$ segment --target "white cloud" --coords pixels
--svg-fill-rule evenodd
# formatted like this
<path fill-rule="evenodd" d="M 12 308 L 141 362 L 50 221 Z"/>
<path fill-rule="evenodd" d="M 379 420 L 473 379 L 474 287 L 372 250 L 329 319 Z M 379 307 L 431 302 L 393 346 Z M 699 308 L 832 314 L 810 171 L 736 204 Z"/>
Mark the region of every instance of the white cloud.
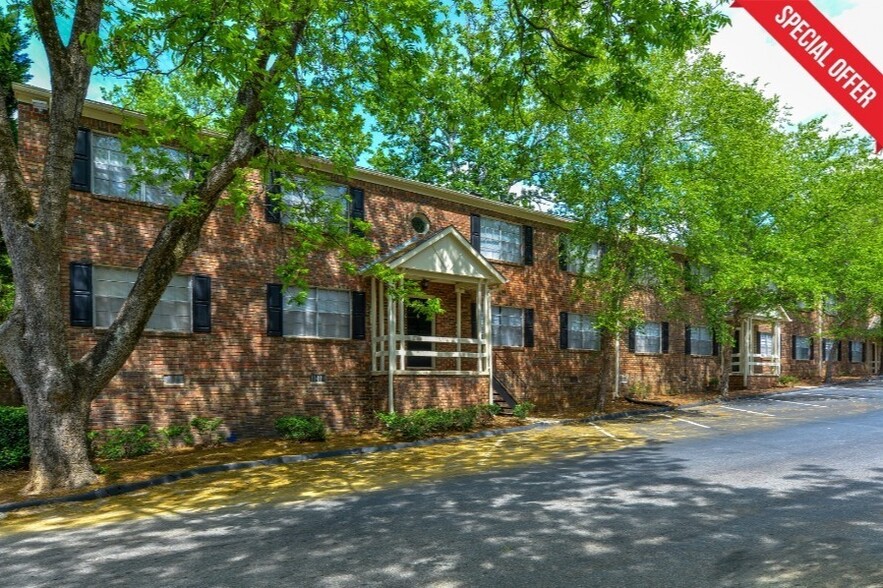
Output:
<path fill-rule="evenodd" d="M 778 95 L 782 103 L 792 107 L 793 119 L 797 122 L 824 114 L 828 116 L 828 128 L 835 129 L 842 124 L 852 123 L 856 131 L 865 132 L 851 117 L 743 8 L 725 8 L 733 23 L 715 35 L 711 44 L 711 50 L 724 55 L 724 66 L 750 80 L 757 78 L 768 95 Z M 879 0 L 830 0 L 826 2 L 818 2 L 817 6 L 878 70 L 883 70 L 883 40 L 880 35 L 880 24 L 883 20 L 883 3 Z"/>

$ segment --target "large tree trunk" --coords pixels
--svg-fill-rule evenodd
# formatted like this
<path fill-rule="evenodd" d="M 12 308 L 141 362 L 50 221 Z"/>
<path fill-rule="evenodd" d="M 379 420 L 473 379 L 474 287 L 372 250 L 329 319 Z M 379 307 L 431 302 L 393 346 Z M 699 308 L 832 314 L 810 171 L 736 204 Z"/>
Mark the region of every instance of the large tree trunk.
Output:
<path fill-rule="evenodd" d="M 73 402 L 63 405 L 45 400 L 45 395 L 41 394 L 36 397 L 28 395 L 28 412 L 30 435 L 30 479 L 24 491 L 27 494 L 39 494 L 59 488 L 77 488 L 94 483 L 97 479 L 90 463 L 87 447 L 86 433 L 89 416 L 89 401 L 81 395 L 75 395 Z"/>
<path fill-rule="evenodd" d="M 831 360 L 831 356 L 833 353 L 833 345 L 832 349 L 826 354 L 827 356 L 825 360 L 825 368 L 824 383 L 829 384 L 833 383 L 833 361 Z"/>

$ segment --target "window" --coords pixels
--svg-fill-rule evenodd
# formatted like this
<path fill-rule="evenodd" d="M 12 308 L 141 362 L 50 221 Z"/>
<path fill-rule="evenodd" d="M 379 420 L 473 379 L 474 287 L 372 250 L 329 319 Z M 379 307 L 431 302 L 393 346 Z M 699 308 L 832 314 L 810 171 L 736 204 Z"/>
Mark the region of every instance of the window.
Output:
<path fill-rule="evenodd" d="M 589 274 L 597 272 L 599 268 L 602 254 L 602 248 L 600 244 L 594 243 L 586 252 L 568 251 L 566 271 L 573 273 L 579 273 Z"/>
<path fill-rule="evenodd" d="M 296 219 L 311 220 L 317 222 L 326 223 L 337 214 L 344 217 L 349 217 L 349 201 L 347 197 L 348 190 L 347 186 L 335 184 L 326 184 L 318 185 L 314 182 L 310 182 L 305 178 L 298 177 L 293 180 L 291 184 L 284 186 L 281 193 L 282 204 L 281 219 L 284 224 Z"/>
<path fill-rule="evenodd" d="M 600 350 L 600 335 L 594 324 L 593 316 L 581 314 L 568 313 L 567 332 L 567 348 L 572 349 Z"/>
<path fill-rule="evenodd" d="M 823 360 L 827 361 L 830 353 L 830 361 L 840 361 L 840 345 L 835 345 L 836 341 L 827 339 L 824 339 L 823 342 L 824 351 Z"/>
<path fill-rule="evenodd" d="M 520 347 L 524 346 L 524 314 L 523 309 L 518 308 L 494 306 L 492 309 L 492 344 L 495 345 L 513 347 Z"/>
<path fill-rule="evenodd" d="M 283 301 L 283 335 L 295 337 L 350 338 L 351 328 L 351 295 L 350 291 L 309 288 L 306 293 L 306 299 L 302 305 L 297 302 L 298 289 L 290 288 L 285 294 Z"/>
<path fill-rule="evenodd" d="M 802 336 L 795 336 L 794 341 L 794 358 L 797 360 L 811 360 L 811 341 L 810 337 Z"/>
<path fill-rule="evenodd" d="M 105 329 L 111 325 L 129 294 L 137 277 L 137 270 L 100 267 L 94 267 L 93 272 L 94 326 Z M 162 296 L 148 322 L 146 329 L 157 331 L 191 332 L 191 293 L 190 278 L 186 276 L 174 276 Z"/>
<path fill-rule="evenodd" d="M 634 328 L 635 342 L 635 353 L 655 354 L 662 352 L 662 334 L 661 323 L 657 322 L 647 322 Z"/>
<path fill-rule="evenodd" d="M 864 346 L 863 342 L 859 341 L 850 341 L 850 357 L 852 363 L 864 363 Z"/>
<path fill-rule="evenodd" d="M 153 185 L 145 183 L 133 185 L 132 178 L 136 172 L 135 165 L 129 162 L 127 155 L 123 150 L 120 138 L 112 136 L 93 133 L 92 146 L 92 191 L 96 194 L 114 196 L 145 202 L 173 206 L 181 203 L 182 196 L 172 192 L 168 185 Z M 185 155 L 171 148 L 162 148 L 169 159 L 177 163 L 183 162 Z"/>
<path fill-rule="evenodd" d="M 690 354 L 694 356 L 709 356 L 713 355 L 714 351 L 713 335 L 710 329 L 706 327 L 700 327 L 692 326 L 690 329 Z"/>
<path fill-rule="evenodd" d="M 768 357 L 773 357 L 773 333 L 759 332 L 761 333 L 757 333 L 758 339 L 758 352 L 761 356 Z"/>
<path fill-rule="evenodd" d="M 489 259 L 518 263 L 523 263 L 522 237 L 522 229 L 521 225 L 511 223 L 482 216 L 480 220 L 481 226 L 480 252 Z"/>
<path fill-rule="evenodd" d="M 429 231 L 430 225 L 428 217 L 422 213 L 418 213 L 413 216 L 411 220 L 411 225 L 413 229 L 416 233 L 421 235 L 425 234 Z"/>

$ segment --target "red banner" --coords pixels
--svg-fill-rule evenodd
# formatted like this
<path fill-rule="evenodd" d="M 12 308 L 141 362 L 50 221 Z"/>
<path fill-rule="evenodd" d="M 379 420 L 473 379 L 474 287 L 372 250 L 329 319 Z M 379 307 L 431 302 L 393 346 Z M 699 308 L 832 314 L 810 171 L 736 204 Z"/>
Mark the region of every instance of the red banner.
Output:
<path fill-rule="evenodd" d="M 809 0 L 735 0 L 731 7 L 744 8 L 756 20 L 827 90 L 876 141 L 877 152 L 883 149 L 883 74 L 861 54 Z"/>

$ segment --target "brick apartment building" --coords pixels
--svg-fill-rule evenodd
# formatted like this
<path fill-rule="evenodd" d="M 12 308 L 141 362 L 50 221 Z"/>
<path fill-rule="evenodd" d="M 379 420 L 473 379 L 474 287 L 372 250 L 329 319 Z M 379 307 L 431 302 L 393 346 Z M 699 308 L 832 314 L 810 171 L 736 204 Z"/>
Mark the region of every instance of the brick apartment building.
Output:
<path fill-rule="evenodd" d="M 317 171 L 328 172 L 327 196 L 347 203 L 349 213 L 372 224 L 369 236 L 382 252 L 378 259 L 422 283 L 426 292 L 441 299 L 445 312 L 429 322 L 387 297 L 379 281 L 346 273 L 333 255 L 318 254 L 313 259 L 307 303 L 299 306 L 283 291 L 275 272 L 295 236 L 265 197 L 265 180 L 257 170 L 249 177 L 255 191 L 245 218 L 237 220 L 231 208 L 219 207 L 206 224 L 200 248 L 186 261 L 166 291 L 133 355 L 93 406 L 92 427 L 129 426 L 143 421 L 159 427 L 198 415 L 222 417 L 232 433 L 243 435 L 267 433 L 278 416 L 296 413 L 319 415 L 333 428 L 348 428 L 359 418 L 394 405 L 395 410 L 483 403 L 491 400 L 494 378 L 516 400 L 530 400 L 542 407 L 560 407 L 590 401 L 598 390 L 599 336 L 592 326 L 593 305 L 573 296 L 575 279 L 559 252 L 560 237 L 568 231 L 568 220 L 357 167 L 345 180 L 317 163 Z M 75 357 L 90 348 L 121 306 L 145 254 L 168 215 L 170 194 L 156 186 L 128 186 L 130 172 L 116 137 L 122 121 L 120 110 L 100 103 L 86 102 L 71 189 L 66 255 L 59 278 L 69 291 L 62 302 L 70 313 L 69 341 Z M 719 352 L 698 311 L 675 320 L 649 296 L 633 297 L 648 321 L 622 341 L 621 378 L 625 389 L 702 390 L 718 377 Z M 782 373 L 817 379 L 822 369 L 820 332 L 827 318 L 823 313 L 778 311 L 741 324 L 732 385 L 754 387 L 769 385 Z M 28 182 L 39 180 L 47 131 L 47 90 L 18 85 L 20 154 Z M 879 367 L 879 345 L 869 342 L 825 342 L 840 350 L 837 374 L 875 374 Z"/>

